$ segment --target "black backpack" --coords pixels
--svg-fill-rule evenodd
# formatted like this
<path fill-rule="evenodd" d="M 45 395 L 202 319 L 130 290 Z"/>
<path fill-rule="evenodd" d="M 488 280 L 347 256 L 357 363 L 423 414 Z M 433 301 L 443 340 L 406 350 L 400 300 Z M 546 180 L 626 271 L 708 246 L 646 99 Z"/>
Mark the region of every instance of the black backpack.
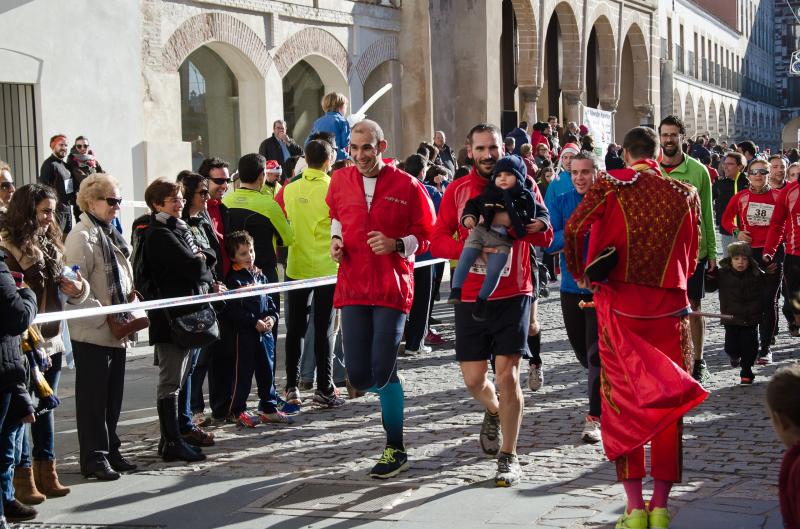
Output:
<path fill-rule="evenodd" d="M 134 287 L 142 296 L 144 300 L 150 300 L 157 299 L 157 291 L 155 282 L 151 278 L 145 262 L 144 249 L 145 245 L 144 243 L 145 235 L 150 226 L 150 214 L 146 214 L 139 217 L 134 221 L 131 232 L 131 260 L 133 271 Z"/>

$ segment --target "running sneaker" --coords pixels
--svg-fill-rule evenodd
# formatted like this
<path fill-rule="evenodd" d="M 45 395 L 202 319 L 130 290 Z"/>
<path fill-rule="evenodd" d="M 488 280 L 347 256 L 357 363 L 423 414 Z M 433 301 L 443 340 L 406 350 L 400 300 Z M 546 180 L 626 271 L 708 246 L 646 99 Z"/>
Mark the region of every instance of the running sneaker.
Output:
<path fill-rule="evenodd" d="M 192 418 L 192 423 L 201 428 L 204 427 L 210 426 L 212 422 L 212 418 L 210 416 L 206 416 L 203 411 L 193 413 Z"/>
<path fill-rule="evenodd" d="M 661 508 L 653 508 L 648 514 L 649 529 L 669 529 L 670 523 L 670 517 L 668 509 L 663 507 Z"/>
<path fill-rule="evenodd" d="M 460 288 L 452 287 L 447 301 L 448 304 L 460 304 L 461 302 L 462 289 Z"/>
<path fill-rule="evenodd" d="M 758 365 L 768 365 L 772 363 L 773 361 L 773 357 L 772 352 L 768 351 L 763 355 L 759 355 L 757 362 Z"/>
<path fill-rule="evenodd" d="M 301 405 L 301 400 L 299 391 L 297 387 L 287 388 L 285 395 L 285 401 L 290 404 L 295 404 L 299 406 Z"/>
<path fill-rule="evenodd" d="M 298 384 L 298 389 L 301 390 L 308 391 L 314 388 L 314 381 L 309 379 L 301 379 Z"/>
<path fill-rule="evenodd" d="M 299 414 L 301 410 L 300 404 L 291 404 L 282 399 L 278 396 L 277 403 L 277 409 L 282 412 L 286 414 L 291 416 Z"/>
<path fill-rule="evenodd" d="M 407 348 L 403 348 L 403 356 L 414 356 L 420 354 L 427 354 L 432 352 L 432 348 L 428 346 L 424 344 L 420 344 L 419 349 L 415 350 Z"/>
<path fill-rule="evenodd" d="M 503 452 L 498 455 L 497 472 L 495 478 L 495 485 L 498 487 L 510 487 L 515 485 L 520 481 L 521 475 L 521 468 L 516 454 L 511 454 Z"/>
<path fill-rule="evenodd" d="M 585 424 L 582 433 L 582 440 L 586 443 L 593 444 L 601 441 L 601 434 L 600 421 L 598 417 L 587 415 L 585 419 Z"/>
<path fill-rule="evenodd" d="M 248 411 L 244 411 L 239 414 L 238 418 L 238 422 L 241 426 L 249 428 L 254 428 L 260 421 L 260 417 L 256 414 Z"/>
<path fill-rule="evenodd" d="M 430 329 L 424 339 L 425 345 L 441 345 L 445 343 L 445 340 L 439 334 L 434 332 L 433 329 Z"/>
<path fill-rule="evenodd" d="M 345 404 L 345 400 L 340 397 L 338 390 L 334 389 L 330 394 L 324 394 L 319 390 L 315 391 L 313 398 L 313 402 L 327 408 L 337 408 L 342 406 Z"/>
<path fill-rule="evenodd" d="M 692 377 L 697 381 L 702 384 L 706 383 L 710 380 L 710 376 L 711 376 L 704 359 L 695 360 L 695 362 Z"/>
<path fill-rule="evenodd" d="M 498 454 L 501 443 L 500 422 L 499 413 L 493 414 L 486 409 L 480 432 L 479 441 L 482 450 L 486 455 L 495 456 Z"/>
<path fill-rule="evenodd" d="M 742 385 L 749 385 L 754 383 L 755 376 L 751 369 L 742 369 L 740 373 L 740 379 Z"/>
<path fill-rule="evenodd" d="M 391 446 L 386 446 L 381 457 L 375 466 L 371 470 L 369 474 L 371 478 L 382 479 L 387 479 L 395 476 L 409 468 L 407 453 L 403 450 L 395 448 Z"/>
<path fill-rule="evenodd" d="M 634 509 L 629 513 L 627 511 L 617 520 L 616 529 L 648 529 L 648 513 L 643 509 Z"/>
<path fill-rule="evenodd" d="M 262 411 L 259 411 L 258 414 L 260 421 L 265 424 L 269 423 L 276 424 L 294 424 L 294 419 L 287 414 L 279 410 L 270 413 Z"/>
<path fill-rule="evenodd" d="M 531 391 L 538 391 L 543 385 L 543 364 L 530 364 L 528 378 L 528 386 Z"/>
<path fill-rule="evenodd" d="M 234 424 L 238 423 L 238 417 L 232 413 L 222 417 L 213 417 L 212 415 L 211 421 L 211 425 L 216 427 L 220 427 L 226 424 Z"/>

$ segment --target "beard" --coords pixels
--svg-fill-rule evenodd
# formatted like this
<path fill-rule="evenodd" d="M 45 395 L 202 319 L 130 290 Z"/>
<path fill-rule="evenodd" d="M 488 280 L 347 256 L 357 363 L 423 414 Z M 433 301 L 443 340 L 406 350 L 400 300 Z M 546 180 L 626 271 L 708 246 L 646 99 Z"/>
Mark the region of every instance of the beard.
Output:
<path fill-rule="evenodd" d="M 670 157 L 671 157 L 675 156 L 678 152 L 680 150 L 678 145 L 662 145 L 661 147 L 663 152 L 665 156 Z"/>
<path fill-rule="evenodd" d="M 489 178 L 493 174 L 494 168 L 496 165 L 496 161 L 494 158 L 484 159 L 484 161 L 492 160 L 491 168 L 487 170 L 484 164 L 476 161 L 475 166 L 476 172 L 481 176 L 485 178 Z"/>

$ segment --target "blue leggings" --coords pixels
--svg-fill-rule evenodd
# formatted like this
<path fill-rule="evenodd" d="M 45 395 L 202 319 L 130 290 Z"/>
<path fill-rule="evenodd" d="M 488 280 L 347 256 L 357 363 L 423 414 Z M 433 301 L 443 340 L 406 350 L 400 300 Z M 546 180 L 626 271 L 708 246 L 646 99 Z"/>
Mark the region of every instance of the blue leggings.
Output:
<path fill-rule="evenodd" d="M 503 268 L 508 260 L 508 253 L 491 253 L 487 255 L 486 274 L 479 292 L 478 297 L 485 300 L 492 294 L 498 285 Z M 466 280 L 470 268 L 483 251 L 481 249 L 465 247 L 462 252 L 453 276 L 451 287 L 456 288 L 462 288 Z"/>
<path fill-rule="evenodd" d="M 342 306 L 341 319 L 346 368 L 350 382 L 355 388 L 378 393 L 380 400 L 383 426 L 387 434 L 387 444 L 398 449 L 404 449 L 403 438 L 404 394 L 397 372 L 397 354 L 407 316 L 401 311 L 384 307 L 366 306 Z"/>

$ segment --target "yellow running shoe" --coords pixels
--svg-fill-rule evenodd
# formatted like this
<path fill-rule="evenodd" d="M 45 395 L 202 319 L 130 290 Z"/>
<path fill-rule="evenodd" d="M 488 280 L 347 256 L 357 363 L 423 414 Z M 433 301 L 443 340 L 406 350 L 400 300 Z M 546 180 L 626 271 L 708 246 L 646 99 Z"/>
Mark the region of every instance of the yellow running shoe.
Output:
<path fill-rule="evenodd" d="M 669 529 L 670 521 L 670 517 L 669 512 L 667 508 L 654 508 L 648 515 L 650 529 Z"/>
<path fill-rule="evenodd" d="M 648 529 L 648 513 L 643 509 L 634 509 L 629 513 L 624 513 L 619 519 L 616 525 L 616 529 Z"/>

